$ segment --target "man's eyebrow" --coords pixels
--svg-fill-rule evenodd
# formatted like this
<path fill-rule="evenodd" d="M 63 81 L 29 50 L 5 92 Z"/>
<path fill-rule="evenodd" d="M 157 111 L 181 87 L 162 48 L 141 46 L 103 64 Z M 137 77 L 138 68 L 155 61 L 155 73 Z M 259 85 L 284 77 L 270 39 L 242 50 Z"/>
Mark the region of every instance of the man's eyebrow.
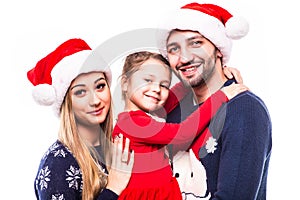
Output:
<path fill-rule="evenodd" d="M 201 35 L 195 35 L 197 36 L 193 36 L 185 39 L 188 41 L 191 41 L 197 39 L 202 39 L 205 37 Z M 174 46 L 178 44 L 176 42 L 172 42 L 172 43 L 167 44 L 167 48 L 169 48 L 170 46 Z"/>
<path fill-rule="evenodd" d="M 196 35 L 198 36 L 193 36 L 189 38 L 186 39 L 189 41 L 196 39 L 201 39 L 205 38 L 201 35 Z"/>
<path fill-rule="evenodd" d="M 172 43 L 167 44 L 167 48 L 169 48 L 171 46 L 175 46 L 177 43 L 176 42 L 172 42 Z"/>

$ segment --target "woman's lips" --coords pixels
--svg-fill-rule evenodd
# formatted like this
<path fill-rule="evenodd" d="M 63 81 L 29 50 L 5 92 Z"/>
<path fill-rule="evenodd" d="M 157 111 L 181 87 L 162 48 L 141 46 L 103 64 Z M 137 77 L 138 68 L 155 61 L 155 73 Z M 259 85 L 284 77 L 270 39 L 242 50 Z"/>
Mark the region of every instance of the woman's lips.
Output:
<path fill-rule="evenodd" d="M 89 112 L 87 113 L 89 114 L 96 115 L 100 115 L 102 113 L 103 109 L 104 108 L 102 108 Z"/>

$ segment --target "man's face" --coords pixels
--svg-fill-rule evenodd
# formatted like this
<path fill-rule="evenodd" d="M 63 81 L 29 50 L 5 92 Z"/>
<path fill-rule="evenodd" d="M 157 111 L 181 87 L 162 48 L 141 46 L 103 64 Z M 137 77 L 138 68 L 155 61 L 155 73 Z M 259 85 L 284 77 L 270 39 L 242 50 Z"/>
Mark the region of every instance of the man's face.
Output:
<path fill-rule="evenodd" d="M 181 79 L 186 81 L 193 87 L 197 87 L 203 85 L 211 77 L 215 67 L 217 56 L 222 56 L 221 54 L 211 42 L 199 33 L 194 31 L 188 31 L 172 30 L 167 41 L 167 51 L 168 57 L 171 67 L 181 78 Z"/>

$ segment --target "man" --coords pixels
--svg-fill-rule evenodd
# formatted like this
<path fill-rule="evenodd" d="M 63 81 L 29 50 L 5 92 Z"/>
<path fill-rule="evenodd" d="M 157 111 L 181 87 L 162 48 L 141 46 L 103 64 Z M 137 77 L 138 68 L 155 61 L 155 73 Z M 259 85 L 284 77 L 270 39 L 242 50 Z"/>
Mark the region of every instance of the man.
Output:
<path fill-rule="evenodd" d="M 202 135 L 193 142 L 190 146 L 201 161 L 206 171 L 208 192 L 212 199 L 233 200 L 261 200 L 266 199 L 267 175 L 272 145 L 271 131 L 272 133 L 271 121 L 266 106 L 260 98 L 251 92 L 247 91 L 235 97 L 222 107 Z M 222 87 L 236 81 L 228 80 L 223 72 L 223 67 L 229 60 L 231 49 L 232 39 L 238 39 L 246 35 L 248 31 L 248 24 L 243 20 L 238 20 L 226 10 L 216 5 L 192 3 L 184 6 L 172 17 L 172 21 L 167 23 L 168 34 L 166 41 L 166 50 L 168 59 L 172 68 L 181 79 L 192 87 L 193 92 L 185 98 L 175 110 L 166 117 L 168 122 L 179 122 L 185 119 L 196 107 L 201 105 L 210 95 Z"/>

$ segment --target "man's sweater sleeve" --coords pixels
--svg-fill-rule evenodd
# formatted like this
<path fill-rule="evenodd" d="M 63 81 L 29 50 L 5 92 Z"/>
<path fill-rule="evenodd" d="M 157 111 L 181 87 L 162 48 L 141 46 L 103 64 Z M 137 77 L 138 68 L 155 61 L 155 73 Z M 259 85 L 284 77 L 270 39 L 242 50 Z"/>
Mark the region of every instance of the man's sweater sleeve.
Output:
<path fill-rule="evenodd" d="M 221 135 L 222 149 L 219 166 L 218 179 L 218 187 L 213 199 L 213 200 L 226 199 L 241 199 L 245 200 L 256 199 L 259 192 L 260 184 L 263 177 L 266 161 L 271 152 L 271 121 L 267 110 L 263 102 L 251 93 L 246 93 L 246 94 L 238 96 L 228 103 L 226 111 L 226 117 L 223 129 Z"/>

